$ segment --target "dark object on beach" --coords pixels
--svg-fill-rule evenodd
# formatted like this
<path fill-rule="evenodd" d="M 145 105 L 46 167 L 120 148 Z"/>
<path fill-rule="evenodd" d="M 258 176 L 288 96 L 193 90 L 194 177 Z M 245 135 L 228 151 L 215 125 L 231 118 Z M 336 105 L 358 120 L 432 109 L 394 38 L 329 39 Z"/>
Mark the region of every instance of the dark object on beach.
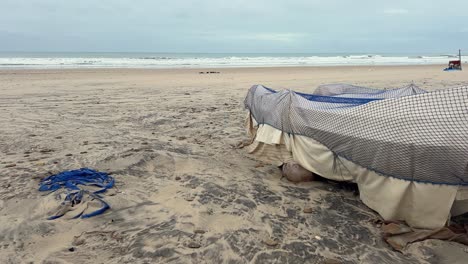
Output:
<path fill-rule="evenodd" d="M 312 181 L 316 178 L 315 177 L 313 173 L 307 170 L 297 163 L 291 162 L 292 163 L 287 163 L 283 164 L 282 169 L 282 176 L 287 178 L 289 181 L 297 183 L 302 182 Z"/>
<path fill-rule="evenodd" d="M 199 74 L 218 74 L 221 72 L 213 71 L 209 71 L 205 72 L 199 72 Z"/>
<path fill-rule="evenodd" d="M 359 194 L 359 189 L 357 184 L 349 181 L 338 181 L 330 180 L 323 178 L 319 178 L 324 180 L 323 181 L 331 185 L 335 188 L 339 190 L 350 191 L 348 192 L 353 192 L 353 195 L 358 196 Z"/>
<path fill-rule="evenodd" d="M 73 252 L 75 251 L 75 248 L 74 247 L 70 247 L 68 250 L 68 251 Z"/>
<path fill-rule="evenodd" d="M 204 234 L 206 231 L 202 229 L 195 229 L 194 232 L 196 234 Z"/>
<path fill-rule="evenodd" d="M 187 246 L 187 247 L 192 248 L 200 248 L 201 246 L 200 244 L 194 241 L 192 241 L 188 243 Z"/>

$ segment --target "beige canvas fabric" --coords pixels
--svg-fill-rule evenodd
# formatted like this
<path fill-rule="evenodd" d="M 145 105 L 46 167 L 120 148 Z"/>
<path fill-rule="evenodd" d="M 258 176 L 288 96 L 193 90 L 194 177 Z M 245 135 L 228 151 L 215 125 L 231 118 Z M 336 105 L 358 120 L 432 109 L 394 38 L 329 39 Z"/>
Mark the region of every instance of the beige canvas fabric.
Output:
<path fill-rule="evenodd" d="M 409 181 L 383 176 L 342 158 L 337 159 L 331 151 L 323 145 L 308 137 L 296 135 L 290 135 L 268 125 L 261 125 L 257 127 L 255 120 L 249 116 L 246 122 L 249 133 L 254 139 L 252 144 L 247 147 L 248 152 L 262 160 L 278 166 L 292 160 L 298 163 L 308 170 L 331 180 L 356 182 L 359 188 L 361 200 L 368 206 L 379 213 L 386 220 L 404 220 L 412 227 L 432 229 L 444 226 L 451 214 L 453 215 L 468 212 L 468 188 L 456 186 L 428 184 Z"/>

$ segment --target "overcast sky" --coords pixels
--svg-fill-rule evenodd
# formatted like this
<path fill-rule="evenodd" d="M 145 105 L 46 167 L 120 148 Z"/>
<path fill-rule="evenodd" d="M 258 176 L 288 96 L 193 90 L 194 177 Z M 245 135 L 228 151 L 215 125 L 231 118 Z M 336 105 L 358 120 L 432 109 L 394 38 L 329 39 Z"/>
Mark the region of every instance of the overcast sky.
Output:
<path fill-rule="evenodd" d="M 120 51 L 177 52 L 395 52 L 455 52 L 459 48 L 468 48 L 468 0 L 437 1 L 429 0 L 287 0 L 185 0 L 22 0 L 0 0 L 0 51 Z"/>

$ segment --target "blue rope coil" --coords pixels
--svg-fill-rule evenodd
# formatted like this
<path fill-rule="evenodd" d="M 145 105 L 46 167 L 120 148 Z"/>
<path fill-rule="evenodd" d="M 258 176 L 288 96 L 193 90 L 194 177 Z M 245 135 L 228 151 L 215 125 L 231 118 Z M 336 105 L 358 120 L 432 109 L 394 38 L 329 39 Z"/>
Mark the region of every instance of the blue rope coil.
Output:
<path fill-rule="evenodd" d="M 73 218 L 87 218 L 102 214 L 103 213 L 110 208 L 110 207 L 99 194 L 106 192 L 108 189 L 113 187 L 115 182 L 114 178 L 103 172 L 99 172 L 88 168 L 80 168 L 82 169 L 66 171 L 48 177 L 41 180 L 39 190 L 43 192 L 46 191 L 54 192 L 62 188 L 67 190 L 67 194 L 62 204 L 70 203 L 73 206 L 82 202 L 84 194 L 87 194 L 102 203 L 102 207 L 100 209 L 84 215 L 83 212 Z M 95 186 L 101 188 L 93 192 L 81 189 L 78 185 L 91 186 Z M 48 218 L 50 220 L 60 218 L 64 213 L 61 215 L 55 215 Z"/>

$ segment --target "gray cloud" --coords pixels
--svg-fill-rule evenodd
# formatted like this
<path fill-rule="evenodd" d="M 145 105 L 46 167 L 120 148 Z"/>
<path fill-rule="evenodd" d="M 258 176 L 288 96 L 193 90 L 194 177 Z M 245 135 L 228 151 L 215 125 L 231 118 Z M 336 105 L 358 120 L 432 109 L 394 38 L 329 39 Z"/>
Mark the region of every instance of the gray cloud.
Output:
<path fill-rule="evenodd" d="M 250 1 L 246 0 L 175 0 L 171 1 L 129 0 L 90 0 L 72 1 L 50 0 L 2 0 L 0 4 L 0 50 L 9 51 L 144 51 L 167 52 L 418 52 L 445 52 L 457 49 L 468 42 L 468 35 L 465 24 L 468 2 L 464 0 L 440 1 L 415 0 L 411 1 L 396 0 L 391 2 L 378 0 L 363 0 L 359 1 L 333 0 L 324 1 L 310 0 L 269 1 L 265 0 Z"/>

